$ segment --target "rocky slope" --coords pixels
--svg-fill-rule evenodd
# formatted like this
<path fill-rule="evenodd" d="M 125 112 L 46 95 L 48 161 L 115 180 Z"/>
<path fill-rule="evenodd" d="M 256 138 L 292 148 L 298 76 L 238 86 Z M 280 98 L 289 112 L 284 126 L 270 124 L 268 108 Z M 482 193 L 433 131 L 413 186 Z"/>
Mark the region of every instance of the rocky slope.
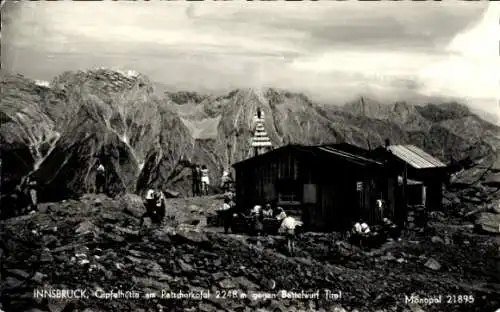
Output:
<path fill-rule="evenodd" d="M 82 72 L 67 72 L 54 79 L 49 88 L 38 86 L 33 82 L 19 76 L 2 78 L 2 102 L 0 110 L 5 116 L 0 133 L 4 147 L 15 145 L 30 151 L 32 166 L 28 165 L 29 171 L 38 177 L 44 185 L 43 195 L 52 200 L 59 199 L 63 196 L 77 195 L 92 189 L 94 168 L 98 158 L 105 163 L 110 194 L 115 194 L 127 191 L 142 191 L 145 187 L 162 185 L 167 188 L 182 170 L 179 166 L 194 153 L 194 143 L 187 129 L 165 100 L 155 97 L 150 82 L 140 75 L 99 69 Z M 12 167 L 8 161 L 3 168 Z"/>
<path fill-rule="evenodd" d="M 379 250 L 364 251 L 341 240 L 340 235 L 307 233 L 299 239 L 296 257 L 285 257 L 284 238 L 271 236 L 259 239 L 240 235 L 224 235 L 217 229 L 206 227 L 205 218 L 221 201 L 213 198 L 170 199 L 166 215 L 176 218 L 158 228 L 138 227 L 138 217 L 144 210 L 139 197 L 131 195 L 115 200 L 100 196 L 85 195 L 81 199 L 41 205 L 40 213 L 0 222 L 2 265 L 1 309 L 8 311 L 69 312 L 86 311 L 262 311 L 336 311 L 340 312 L 431 311 L 492 311 L 499 307 L 500 279 L 498 264 L 498 245 L 493 238 L 474 234 L 469 228 L 437 223 L 438 218 L 431 216 L 432 230 L 428 236 L 408 231 L 403 241 L 389 243 Z M 34 298 L 32 291 L 36 289 L 85 289 L 89 297 L 70 300 Z M 321 292 L 320 300 L 280 298 L 281 290 L 300 292 Z M 161 298 L 162 291 L 197 294 L 210 292 L 210 296 L 181 300 Z M 95 296 L 113 291 L 135 291 L 138 298 L 103 299 Z M 443 295 L 443 302 L 432 304 L 413 304 L 404 300 L 412 295 L 427 298 Z M 325 289 L 335 293 L 342 292 L 341 298 L 325 299 Z M 457 303 L 458 295 L 467 296 L 467 302 Z M 257 297 L 275 293 L 277 298 Z M 145 297 L 145 293 L 157 293 L 156 297 Z"/>
<path fill-rule="evenodd" d="M 347 142 L 366 147 L 375 147 L 388 138 L 394 143 L 416 144 L 443 160 L 470 158 L 487 166 L 492 163 L 500 146 L 500 129 L 480 119 L 463 106 L 456 104 L 414 106 L 403 103 L 388 105 L 363 98 L 353 101 L 342 108 L 315 104 L 302 94 L 276 89 L 239 89 L 222 96 L 202 95 L 192 92 L 166 93 L 162 99 L 154 94 L 153 85 L 146 77 L 136 73 L 97 69 L 85 71 L 63 73 L 52 81 L 49 86 L 42 86 L 20 76 L 3 76 L 1 82 L 2 89 L 0 139 L 4 162 L 3 194 L 8 194 L 23 175 L 33 173 L 39 177 L 44 186 L 43 196 L 51 200 L 78 195 L 92 190 L 96 160 L 101 159 L 108 168 L 108 179 L 111 195 L 126 192 L 141 192 L 144 188 L 160 186 L 178 191 L 185 196 L 189 191 L 189 164 L 194 163 L 207 164 L 214 185 L 218 184 L 222 169 L 250 155 L 251 121 L 258 106 L 264 111 L 267 131 L 275 146 L 291 143 L 318 144 L 324 143 Z"/>

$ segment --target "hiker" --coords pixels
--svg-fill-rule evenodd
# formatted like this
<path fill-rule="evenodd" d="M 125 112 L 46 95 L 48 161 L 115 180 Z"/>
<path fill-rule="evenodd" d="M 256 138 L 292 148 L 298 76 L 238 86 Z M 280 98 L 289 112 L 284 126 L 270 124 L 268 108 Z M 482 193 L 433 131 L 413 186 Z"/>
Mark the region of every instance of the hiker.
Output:
<path fill-rule="evenodd" d="M 230 202 L 234 202 L 234 193 L 230 191 L 228 191 L 224 193 L 224 199 L 227 199 L 225 198 L 229 199 Z"/>
<path fill-rule="evenodd" d="M 379 220 L 383 220 L 385 214 L 384 212 L 386 205 L 384 200 L 380 198 L 376 200 L 376 206 Z"/>
<path fill-rule="evenodd" d="M 198 196 L 201 196 L 202 194 L 202 187 L 203 189 L 202 182 L 202 173 L 201 171 L 202 169 L 200 165 L 197 165 L 196 169 L 197 171 L 197 184 Z"/>
<path fill-rule="evenodd" d="M 96 174 L 96 178 L 95 189 L 97 194 L 103 193 L 105 192 L 105 188 L 106 178 L 105 168 L 101 162 L 98 162 L 98 164 Z"/>
<path fill-rule="evenodd" d="M 224 170 L 223 173 L 221 180 L 221 187 L 224 193 L 225 192 L 230 191 L 231 188 L 232 178 L 227 170 Z"/>
<path fill-rule="evenodd" d="M 145 201 L 144 206 L 145 204 L 146 211 L 141 218 L 140 225 L 142 226 L 146 217 L 149 217 L 152 222 L 155 218 L 155 206 L 156 204 L 154 196 L 155 195 L 155 191 L 149 188 L 145 195 Z"/>
<path fill-rule="evenodd" d="M 271 205 L 271 204 L 267 203 L 262 213 L 265 219 L 266 218 L 272 218 L 274 213 L 274 211 Z"/>
<path fill-rule="evenodd" d="M 27 177 L 25 181 L 24 190 L 26 197 L 27 195 L 28 203 L 28 212 L 34 212 L 38 210 L 38 185 L 37 180 L 31 177 Z"/>
<path fill-rule="evenodd" d="M 201 177 L 199 167 L 196 163 L 192 167 L 192 189 L 193 197 L 199 196 L 200 195 L 200 191 Z"/>
<path fill-rule="evenodd" d="M 284 220 L 287 216 L 283 208 L 281 207 L 277 207 L 276 212 L 276 218 L 279 222 L 280 221 Z"/>
<path fill-rule="evenodd" d="M 297 232 L 302 225 L 303 225 L 302 221 L 299 221 L 292 217 L 285 217 L 282 222 L 280 227 L 278 231 L 279 234 L 285 235 L 287 244 L 287 249 L 288 253 L 290 256 L 294 256 L 295 252 L 295 240 Z"/>
<path fill-rule="evenodd" d="M 399 239 L 400 233 L 400 231 L 397 225 L 393 223 L 390 219 L 386 218 L 384 218 L 383 221 L 384 226 L 384 230 L 387 234 L 389 237 L 389 238 L 394 240 Z"/>
<path fill-rule="evenodd" d="M 356 243 L 360 244 L 358 245 L 363 245 L 363 240 L 368 237 L 371 231 L 368 225 L 362 220 L 360 220 L 354 224 L 352 231 L 352 237 Z"/>
<path fill-rule="evenodd" d="M 256 205 L 251 209 L 250 214 L 253 216 L 260 214 L 260 213 L 262 209 L 263 208 L 259 205 Z"/>
<path fill-rule="evenodd" d="M 219 215 L 222 219 L 222 223 L 224 228 L 224 233 L 227 234 L 231 225 L 232 219 L 232 207 L 231 203 L 232 203 L 231 199 L 230 199 L 226 197 L 222 206 L 222 209 L 220 209 Z"/>
<path fill-rule="evenodd" d="M 203 165 L 201 169 L 201 176 L 202 194 L 207 195 L 208 195 L 208 187 L 210 183 L 209 180 L 208 168 L 204 165 Z"/>
<path fill-rule="evenodd" d="M 257 236 L 261 236 L 263 233 L 264 228 L 263 223 L 263 215 L 262 211 L 261 206 L 257 206 L 260 207 L 253 215 L 253 226 L 254 234 Z"/>
<path fill-rule="evenodd" d="M 160 224 L 162 223 L 166 213 L 166 199 L 162 191 L 160 190 L 161 191 L 156 191 L 154 195 L 155 205 L 155 211 L 154 218 L 153 222 L 156 224 Z"/>

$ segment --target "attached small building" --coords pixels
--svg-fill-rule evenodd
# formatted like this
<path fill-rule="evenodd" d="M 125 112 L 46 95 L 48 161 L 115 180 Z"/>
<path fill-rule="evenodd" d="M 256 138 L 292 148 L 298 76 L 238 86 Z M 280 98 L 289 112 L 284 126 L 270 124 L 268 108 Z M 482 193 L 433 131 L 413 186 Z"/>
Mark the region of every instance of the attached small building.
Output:
<path fill-rule="evenodd" d="M 412 145 L 389 145 L 373 150 L 370 154 L 373 158 L 389 163 L 398 173 L 398 181 L 400 186 L 400 190 L 404 192 L 403 196 L 406 200 L 406 204 L 411 205 L 422 205 L 431 210 L 437 210 L 442 209 L 443 189 L 446 179 L 448 179 L 448 172 L 447 167 L 444 163 L 417 147 Z"/>
<path fill-rule="evenodd" d="M 308 146 L 302 145 L 287 145 L 257 156 L 244 160 L 233 165 L 236 175 L 236 204 L 239 209 L 249 209 L 255 205 L 271 202 L 283 207 L 291 214 L 299 215 L 309 229 L 322 231 L 345 230 L 361 218 L 369 222 L 380 222 L 382 216 L 375 206 L 376 199 L 385 199 L 388 205 L 385 215 L 397 220 L 405 218 L 397 208 L 402 201 L 397 194 L 397 171 L 383 160 L 379 161 L 368 157 L 369 151 L 347 144 L 333 145 Z"/>

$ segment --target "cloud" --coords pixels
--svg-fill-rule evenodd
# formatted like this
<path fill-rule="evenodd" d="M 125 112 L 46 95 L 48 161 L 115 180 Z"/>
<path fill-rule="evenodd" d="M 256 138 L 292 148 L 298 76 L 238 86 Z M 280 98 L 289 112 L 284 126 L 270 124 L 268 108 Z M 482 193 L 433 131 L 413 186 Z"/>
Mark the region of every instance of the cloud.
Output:
<path fill-rule="evenodd" d="M 446 49 L 447 55 L 446 59 L 433 63 L 422 69 L 419 73 L 421 80 L 426 81 L 426 87 L 422 89 L 423 93 L 432 95 L 441 94 L 453 94 L 459 97 L 467 99 L 470 105 L 492 112 L 500 116 L 498 105 L 500 96 L 500 62 L 499 49 L 500 35 L 498 20 L 500 13 L 500 4 L 490 2 L 489 8 L 477 24 L 453 38 Z"/>
<path fill-rule="evenodd" d="M 461 95 L 478 96 L 478 87 L 464 87 L 472 72 L 480 71 L 486 81 L 486 63 L 482 65 L 475 57 L 461 55 L 468 43 L 479 35 L 455 36 L 468 30 L 481 18 L 488 3 L 435 3 L 428 5 L 406 2 L 361 3 L 355 2 L 240 2 L 128 2 L 64 2 L 29 2 L 11 3 L 7 14 L 1 14 L 4 28 L 2 51 L 3 70 L 22 73 L 37 79 L 50 79 L 62 71 L 101 66 L 136 70 L 163 84 L 192 89 L 225 90 L 232 87 L 259 86 L 272 86 L 300 90 L 326 101 L 340 102 L 362 93 L 389 98 L 407 98 L 431 95 Z M 474 43 L 479 51 L 486 48 L 485 43 Z M 454 74 L 445 74 L 453 68 Z"/>

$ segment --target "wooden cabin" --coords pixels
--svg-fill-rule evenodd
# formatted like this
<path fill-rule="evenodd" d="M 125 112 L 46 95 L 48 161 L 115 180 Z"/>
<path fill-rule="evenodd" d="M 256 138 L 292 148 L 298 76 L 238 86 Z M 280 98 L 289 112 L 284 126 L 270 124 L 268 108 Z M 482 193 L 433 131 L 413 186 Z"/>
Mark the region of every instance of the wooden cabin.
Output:
<path fill-rule="evenodd" d="M 363 156 L 369 151 L 351 146 L 351 150 L 347 151 L 345 146 L 325 145 L 316 146 L 294 145 L 287 145 L 237 163 L 233 165 L 236 175 L 236 204 L 239 209 L 249 209 L 257 204 L 273 203 L 284 208 L 290 214 L 299 215 L 308 229 L 322 231 L 345 230 L 361 218 L 370 223 L 380 222 L 382 217 L 375 207 L 376 199 L 383 198 L 389 203 L 384 216 L 392 217 L 397 215 L 398 197 L 396 199 L 397 173 L 382 162 Z"/>
<path fill-rule="evenodd" d="M 447 178 L 448 178 L 447 167 L 444 163 L 417 147 L 412 145 L 388 145 L 384 147 L 378 147 L 369 154 L 375 159 L 388 162 L 398 173 L 400 192 L 407 193 L 402 196 L 406 199 L 406 204 L 411 205 L 422 205 L 431 210 L 438 210 L 442 208 L 443 188 Z"/>

